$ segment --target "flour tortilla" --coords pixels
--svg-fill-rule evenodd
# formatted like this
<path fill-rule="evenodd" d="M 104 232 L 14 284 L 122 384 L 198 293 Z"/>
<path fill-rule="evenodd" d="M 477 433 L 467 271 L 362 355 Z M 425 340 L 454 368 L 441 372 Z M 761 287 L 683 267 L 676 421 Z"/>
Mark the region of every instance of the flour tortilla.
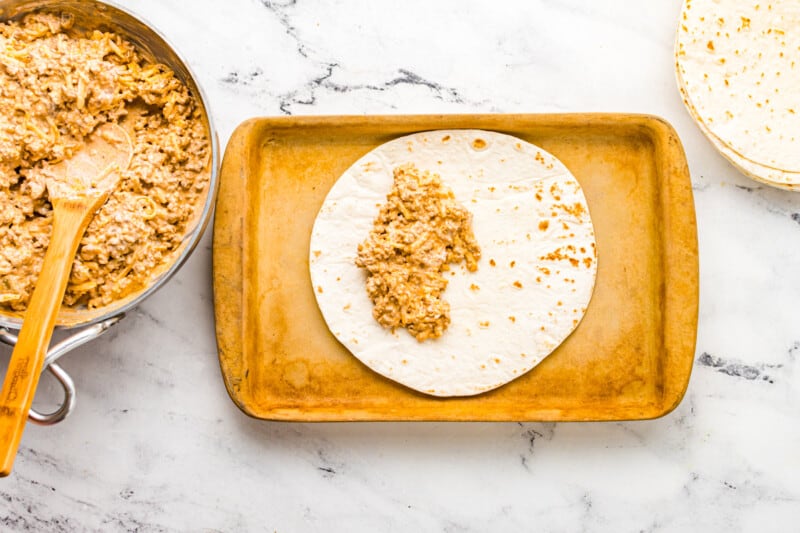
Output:
<path fill-rule="evenodd" d="M 797 54 L 800 44 L 800 4 L 795 0 L 784 0 L 760 3 L 740 0 L 685 0 L 676 39 L 676 69 L 679 84 L 689 111 L 715 145 L 724 147 L 723 154 L 746 173 L 768 183 L 788 188 L 800 184 L 800 61 Z"/>
<path fill-rule="evenodd" d="M 312 232 L 309 258 L 311 279 L 318 305 L 332 333 L 362 362 L 380 374 L 420 392 L 438 396 L 473 395 L 499 387 L 532 369 L 569 336 L 583 317 L 593 291 L 597 268 L 594 229 L 580 184 L 560 161 L 540 148 L 512 136 L 481 130 L 428 131 L 399 138 L 377 147 L 352 165 L 331 188 L 318 214 Z M 440 338 L 419 342 L 403 328 L 393 332 L 380 326 L 372 316 L 373 305 L 366 293 L 366 271 L 355 266 L 358 245 L 366 238 L 393 182 L 393 168 L 411 162 L 420 170 L 438 173 L 460 203 L 473 213 L 473 230 L 483 253 L 476 273 L 469 273 L 463 263 L 453 268 L 444 297 L 451 305 L 451 324 Z"/>
<path fill-rule="evenodd" d="M 788 190 L 798 190 L 800 186 L 800 173 L 794 173 L 778 170 L 755 163 L 743 157 L 728 147 L 706 127 L 704 123 L 696 118 L 697 114 L 692 105 L 681 82 L 680 73 L 677 73 L 679 88 L 685 104 L 701 130 L 713 145 L 730 163 L 747 176 L 757 181 L 771 186 Z"/>

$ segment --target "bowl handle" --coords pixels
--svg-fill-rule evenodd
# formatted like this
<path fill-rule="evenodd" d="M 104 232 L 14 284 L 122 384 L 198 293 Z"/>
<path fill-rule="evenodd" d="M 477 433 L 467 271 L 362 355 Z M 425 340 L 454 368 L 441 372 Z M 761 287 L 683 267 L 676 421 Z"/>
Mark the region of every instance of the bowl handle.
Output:
<path fill-rule="evenodd" d="M 106 319 L 98 323 L 75 332 L 49 348 L 45 360 L 43 368 L 48 369 L 59 382 L 64 390 L 64 399 L 61 405 L 52 413 L 42 414 L 31 407 L 28 417 L 31 422 L 41 425 L 53 425 L 63 420 L 73 408 L 75 401 L 75 388 L 73 380 L 60 365 L 56 364 L 57 360 L 68 352 L 100 336 L 123 318 L 125 314 L 121 314 Z M 4 328 L 0 328 L 0 342 L 13 346 L 17 343 L 17 336 Z"/>
<path fill-rule="evenodd" d="M 51 363 L 46 368 L 57 379 L 64 389 L 64 399 L 61 405 L 54 411 L 50 413 L 43 414 L 32 408 L 29 411 L 28 420 L 33 423 L 44 426 L 56 424 L 61 421 L 67 416 L 74 406 L 75 400 L 75 386 L 73 380 L 59 364 L 55 363 Z"/>

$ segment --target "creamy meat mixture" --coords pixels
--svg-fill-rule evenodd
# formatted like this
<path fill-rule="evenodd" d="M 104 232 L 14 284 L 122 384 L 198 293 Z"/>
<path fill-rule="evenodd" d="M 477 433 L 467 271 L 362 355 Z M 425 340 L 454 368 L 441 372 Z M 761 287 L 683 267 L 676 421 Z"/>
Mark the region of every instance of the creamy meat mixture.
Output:
<path fill-rule="evenodd" d="M 450 323 L 450 306 L 441 296 L 448 283 L 443 273 L 453 264 L 465 262 L 468 271 L 476 271 L 481 252 L 471 228 L 471 213 L 457 202 L 452 191 L 442 183 L 440 176 L 425 171 L 421 173 L 412 164 L 395 168 L 393 185 L 368 237 L 358 248 L 356 265 L 367 270 L 367 292 L 374 305 L 373 316 L 383 327 L 394 329 L 404 327 L 419 341 L 440 337 Z"/>
<path fill-rule="evenodd" d="M 75 31 L 70 15 L 33 14 L 18 22 L 0 24 L 0 306 L 16 311 L 24 311 L 33 290 L 51 232 L 52 210 L 45 181 L 47 167 L 75 154 L 92 131 L 103 123 L 118 123 L 130 116 L 125 127 L 131 134 L 133 149 L 132 160 L 115 189 L 90 223 L 77 252 L 64 301 L 67 306 L 100 307 L 145 287 L 155 271 L 168 262 L 182 240 L 189 224 L 205 196 L 208 184 L 209 138 L 199 110 L 190 93 L 166 66 L 149 62 L 117 34 L 95 31 Z"/>

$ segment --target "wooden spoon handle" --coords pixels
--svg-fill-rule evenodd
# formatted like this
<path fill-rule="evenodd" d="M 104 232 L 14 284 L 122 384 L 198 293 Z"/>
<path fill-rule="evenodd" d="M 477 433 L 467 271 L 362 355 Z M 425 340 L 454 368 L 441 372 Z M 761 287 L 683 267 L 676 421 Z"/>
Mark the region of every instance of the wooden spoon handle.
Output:
<path fill-rule="evenodd" d="M 61 200 L 55 204 L 52 235 L 35 288 L 24 316 L 24 320 L 9 365 L 0 396 L 0 477 L 7 476 L 11 471 L 39 379 L 45 357 L 69 277 L 74 257 L 81 238 L 94 212 L 94 202 L 85 198 Z"/>

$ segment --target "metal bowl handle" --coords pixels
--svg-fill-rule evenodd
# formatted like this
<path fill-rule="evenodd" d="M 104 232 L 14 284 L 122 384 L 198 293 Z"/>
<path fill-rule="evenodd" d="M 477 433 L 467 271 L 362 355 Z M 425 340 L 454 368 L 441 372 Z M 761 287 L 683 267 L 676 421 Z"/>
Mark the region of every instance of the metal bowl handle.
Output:
<path fill-rule="evenodd" d="M 52 363 L 46 367 L 60 383 L 64 390 L 64 398 L 62 403 L 54 412 L 43 414 L 32 408 L 30 409 L 28 417 L 29 421 L 36 424 L 46 426 L 55 424 L 63 420 L 70 412 L 74 406 L 75 402 L 75 387 L 74 382 L 62 367 L 56 363 Z"/>
<path fill-rule="evenodd" d="M 44 364 L 44 368 L 50 371 L 59 382 L 64 390 L 64 399 L 61 405 L 53 412 L 47 414 L 43 414 L 31 408 L 28 417 L 31 422 L 41 425 L 52 425 L 62 421 L 69 413 L 75 404 L 75 389 L 74 382 L 64 369 L 55 363 L 58 359 L 70 351 L 100 336 L 123 318 L 125 314 L 119 314 L 77 331 L 51 347 L 48 351 Z M 4 328 L 0 328 L 0 342 L 13 346 L 17 343 L 17 336 Z"/>

